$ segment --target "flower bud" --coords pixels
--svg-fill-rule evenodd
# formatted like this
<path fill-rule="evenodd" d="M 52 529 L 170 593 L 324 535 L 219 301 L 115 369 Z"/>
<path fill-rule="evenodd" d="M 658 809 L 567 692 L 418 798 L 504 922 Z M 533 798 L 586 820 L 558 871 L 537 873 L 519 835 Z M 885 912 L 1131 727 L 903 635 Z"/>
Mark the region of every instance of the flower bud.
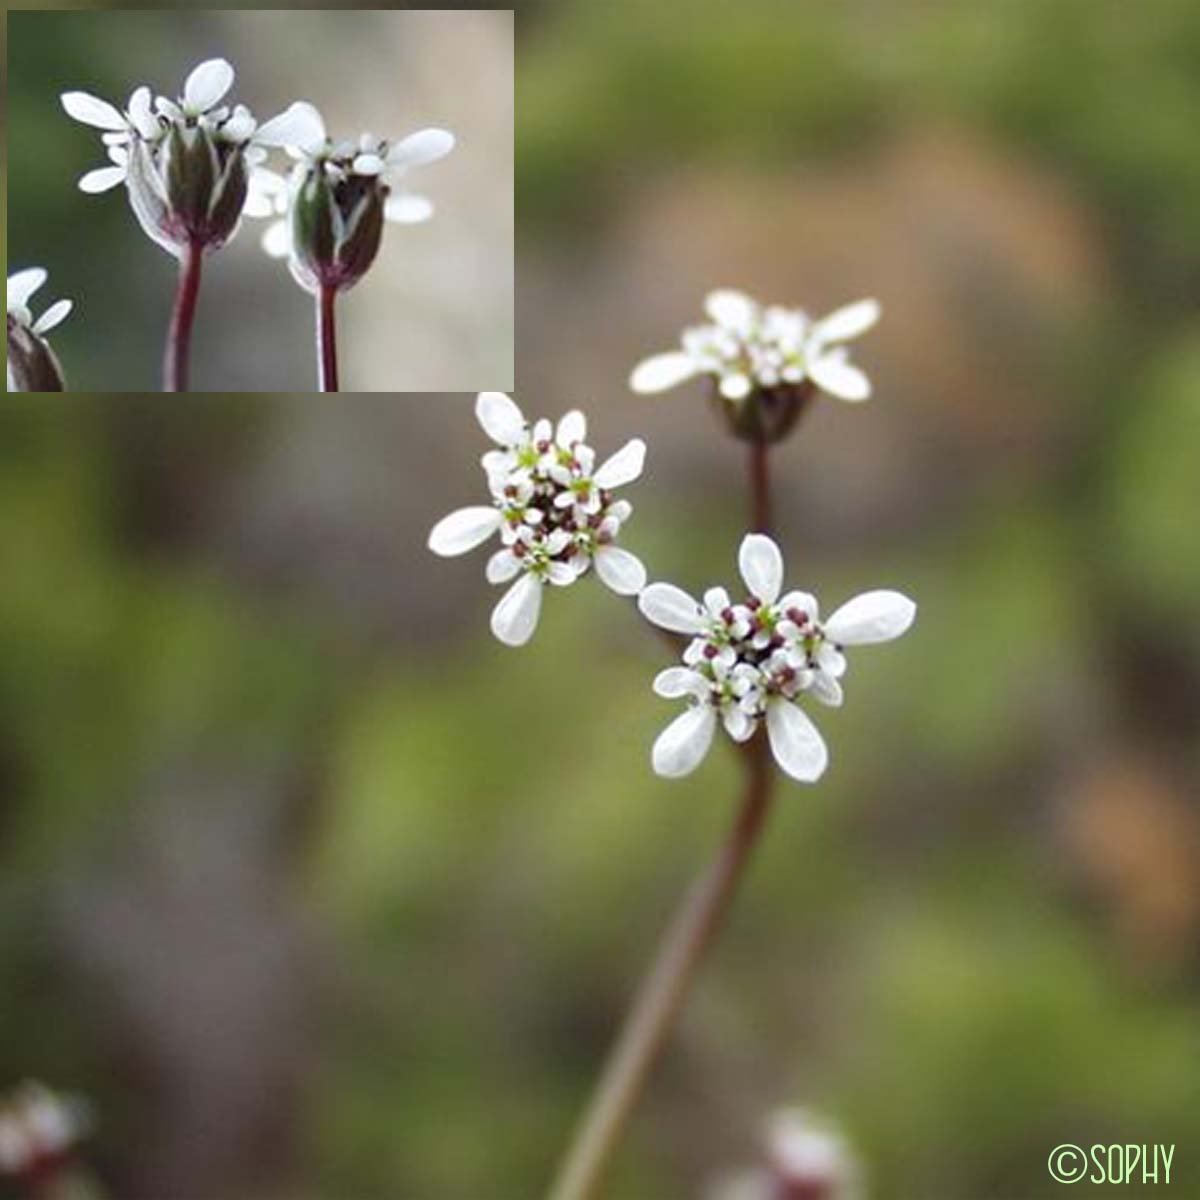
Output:
<path fill-rule="evenodd" d="M 174 123 L 159 141 L 136 140 L 130 148 L 127 183 L 131 206 L 146 234 L 170 253 L 179 256 L 186 244 L 198 244 L 206 250 L 217 250 L 236 233 L 247 191 L 247 174 L 243 147 L 214 136 L 208 128 Z"/>
<path fill-rule="evenodd" d="M 319 161 L 308 165 L 299 179 L 291 206 L 292 259 L 294 272 L 303 286 L 314 292 L 323 287 L 341 291 L 348 290 L 365 275 L 377 255 L 381 241 L 387 188 L 376 177 L 348 174 L 340 177 L 327 170 L 324 163 Z"/>
<path fill-rule="evenodd" d="M 755 386 L 744 398 L 732 400 L 721 393 L 718 386 L 714 385 L 711 393 L 712 403 L 722 416 L 733 435 L 746 441 L 771 444 L 780 441 L 789 434 L 816 394 L 816 387 L 809 379 L 797 384 L 786 384 L 770 387 Z"/>
<path fill-rule="evenodd" d="M 22 324 L 10 313 L 7 318 L 7 351 L 8 355 L 7 382 L 9 392 L 52 392 L 65 390 L 65 379 L 57 357 L 45 339 L 31 328 Z"/>

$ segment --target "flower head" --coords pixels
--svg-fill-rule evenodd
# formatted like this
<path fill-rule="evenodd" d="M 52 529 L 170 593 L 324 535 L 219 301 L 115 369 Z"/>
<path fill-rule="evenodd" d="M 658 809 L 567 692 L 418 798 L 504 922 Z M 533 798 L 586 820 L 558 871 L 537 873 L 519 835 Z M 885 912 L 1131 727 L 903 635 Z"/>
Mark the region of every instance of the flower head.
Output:
<path fill-rule="evenodd" d="M 303 288 L 313 292 L 323 285 L 346 291 L 366 273 L 378 252 L 384 221 L 409 225 L 430 219 L 434 210 L 429 199 L 401 190 L 399 183 L 410 168 L 427 164 L 446 156 L 455 146 L 455 136 L 442 129 L 426 129 L 392 142 L 365 132 L 356 142 L 332 142 L 320 112 L 310 104 L 298 105 L 281 144 L 296 161 L 290 180 L 264 168 L 253 173 L 248 215 L 280 217 L 267 230 L 262 241 L 271 257 L 288 258 L 294 276 Z"/>
<path fill-rule="evenodd" d="M 83 1106 L 77 1101 L 61 1097 L 40 1084 L 29 1082 L 22 1085 L 0 1100 L 0 1177 L 27 1179 L 34 1177 L 43 1179 L 67 1161 L 75 1144 L 86 1130 L 87 1118 Z"/>
<path fill-rule="evenodd" d="M 100 193 L 125 182 L 133 210 L 148 235 L 171 254 L 179 255 L 186 244 L 193 241 L 208 251 L 220 247 L 234 235 L 246 200 L 248 168 L 266 157 L 266 147 L 282 144 L 274 140 L 287 113 L 259 128 L 248 107 L 221 104 L 234 81 L 234 68 L 222 58 L 201 62 L 186 78 L 181 96 L 152 98 L 151 89 L 143 84 L 134 90 L 124 111 L 85 92 L 67 92 L 60 97 L 64 110 L 76 121 L 100 129 L 112 165 L 86 172 L 78 186 L 87 193 Z"/>
<path fill-rule="evenodd" d="M 59 300 L 46 309 L 38 319 L 34 320 L 28 306 L 30 298 L 47 280 L 47 272 L 41 268 L 30 268 L 7 278 L 7 390 L 26 392 L 62 391 L 66 387 L 61 366 L 45 338 L 46 334 L 61 323 L 71 312 L 73 305 L 71 300 Z"/>
<path fill-rule="evenodd" d="M 875 300 L 860 300 L 816 321 L 801 310 L 761 305 L 740 291 L 721 289 L 709 294 L 704 305 L 710 323 L 685 329 L 679 350 L 658 354 L 640 363 L 631 374 L 630 387 L 637 393 L 659 393 L 696 376 L 708 377 L 740 435 L 773 441 L 790 428 L 805 401 L 818 389 L 849 402 L 868 399 L 871 389 L 867 377 L 850 362 L 844 343 L 868 330 L 877 322 L 881 309 Z"/>
<path fill-rule="evenodd" d="M 482 457 L 491 503 L 458 510 L 439 521 L 429 536 L 429 549 L 442 556 L 462 555 L 498 533 L 502 544 L 487 563 L 486 577 L 493 585 L 514 581 L 493 611 L 491 629 L 497 638 L 508 645 L 523 645 L 537 628 L 543 585 L 571 586 L 594 565 L 599 578 L 618 595 L 636 595 L 645 584 L 645 570 L 638 558 L 615 544 L 622 526 L 633 510 L 628 501 L 613 498 L 613 491 L 641 476 L 646 445 L 635 438 L 598 467 L 594 450 L 584 442 L 587 421 L 579 410 L 566 414 L 555 426 L 544 418 L 530 425 L 513 400 L 503 393 L 485 392 L 478 396 L 476 412 L 480 425 L 497 446 Z"/>
<path fill-rule="evenodd" d="M 742 541 L 738 565 L 749 596 L 735 603 L 723 587 L 709 588 L 700 603 L 673 584 L 653 583 L 640 593 L 639 608 L 650 621 L 665 629 L 690 636 L 681 665 L 662 671 L 654 681 L 655 692 L 667 698 L 687 698 L 690 706 L 665 729 L 654 745 L 652 760 L 656 773 L 669 777 L 685 776 L 697 767 L 709 749 L 718 721 L 736 742 L 745 742 L 765 723 L 772 751 L 781 769 L 804 783 L 817 780 L 827 766 L 827 751 L 820 734 L 797 702 L 804 693 L 833 707 L 842 704 L 841 679 L 846 669 L 843 646 L 891 640 L 908 630 L 916 614 L 913 602 L 896 591 L 873 591 L 853 598 L 822 623 L 815 596 L 797 590 L 783 594 L 783 558 L 777 545 L 766 535 L 750 534 Z"/>

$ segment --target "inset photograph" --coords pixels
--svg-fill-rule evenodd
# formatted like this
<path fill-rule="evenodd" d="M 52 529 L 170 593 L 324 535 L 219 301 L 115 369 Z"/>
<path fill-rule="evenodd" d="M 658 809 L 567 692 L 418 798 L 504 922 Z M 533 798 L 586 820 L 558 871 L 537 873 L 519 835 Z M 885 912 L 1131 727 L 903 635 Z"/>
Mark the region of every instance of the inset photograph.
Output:
<path fill-rule="evenodd" d="M 7 391 L 461 392 L 514 386 L 513 15 L 510 10 L 474 11 L 20 12 L 9 17 Z"/>

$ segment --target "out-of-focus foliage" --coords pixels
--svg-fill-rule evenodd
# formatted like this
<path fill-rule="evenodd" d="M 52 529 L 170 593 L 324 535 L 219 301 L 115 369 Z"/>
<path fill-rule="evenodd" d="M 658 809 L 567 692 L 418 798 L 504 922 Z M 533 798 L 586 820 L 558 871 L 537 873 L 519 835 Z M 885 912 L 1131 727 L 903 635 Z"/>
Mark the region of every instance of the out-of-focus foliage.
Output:
<path fill-rule="evenodd" d="M 1001 5 L 603 5 L 561 2 L 524 11 L 519 26 L 522 402 L 529 413 L 587 407 L 599 452 L 641 432 L 651 448 L 627 537 L 653 574 L 693 588 L 732 580 L 743 519 L 742 456 L 691 388 L 650 401 L 625 394 L 627 370 L 696 315 L 704 289 L 722 283 L 819 309 L 871 292 L 884 300 L 884 322 L 860 346 L 877 391 L 869 406 L 821 404 L 774 458 L 778 534 L 796 581 L 831 604 L 867 586 L 903 586 L 922 606 L 911 637 L 853 660 L 845 709 L 816 713 L 834 757 L 820 788 L 784 787 L 754 868 L 617 1165 L 612 1200 L 700 1195 L 708 1181 L 751 1159 L 762 1116 L 782 1103 L 807 1103 L 836 1117 L 863 1158 L 874 1200 L 1035 1200 L 1060 1194 L 1045 1161 L 1060 1142 L 1175 1142 L 1175 1191 L 1200 1188 L 1190 1155 L 1200 1103 L 1200 579 L 1197 575 L 1200 216 L 1200 22 L 1195 5 L 1019 0 Z M 529 1197 L 542 1188 L 673 901 L 728 822 L 738 777 L 732 755 L 717 752 L 687 784 L 654 779 L 647 750 L 672 709 L 647 688 L 664 654 L 629 606 L 588 585 L 550 596 L 535 642 L 515 653 L 489 639 L 483 557 L 438 562 L 423 547 L 433 520 L 479 495 L 481 438 L 464 397 L 424 396 L 337 406 L 292 398 L 171 405 L 153 397 L 97 406 L 11 397 L 0 425 L 0 965 L 0 1075 L 38 1077 L 94 1100 L 96 1166 L 120 1196 Z"/>

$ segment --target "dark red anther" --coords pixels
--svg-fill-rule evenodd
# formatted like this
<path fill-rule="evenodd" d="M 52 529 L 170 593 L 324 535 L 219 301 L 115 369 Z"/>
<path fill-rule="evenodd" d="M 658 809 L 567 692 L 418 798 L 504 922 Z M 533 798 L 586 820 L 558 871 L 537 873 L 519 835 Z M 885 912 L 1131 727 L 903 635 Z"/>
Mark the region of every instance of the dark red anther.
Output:
<path fill-rule="evenodd" d="M 753 596 L 746 600 L 746 607 L 753 611 L 757 610 L 762 606 L 762 602 L 757 596 Z"/>
<path fill-rule="evenodd" d="M 721 619 L 727 624 L 732 624 L 735 618 L 735 615 L 732 606 L 726 606 L 721 612 Z"/>
<path fill-rule="evenodd" d="M 540 453 L 545 453 L 549 451 L 550 447 L 550 442 L 546 440 L 542 440 L 537 443 L 537 448 Z"/>
<path fill-rule="evenodd" d="M 788 618 L 794 623 L 799 626 L 805 625 L 809 620 L 808 615 L 797 607 L 792 607 L 787 612 Z"/>
<path fill-rule="evenodd" d="M 711 643 L 705 645 L 703 653 L 706 658 L 710 660 L 715 659 L 719 652 L 717 646 Z"/>

